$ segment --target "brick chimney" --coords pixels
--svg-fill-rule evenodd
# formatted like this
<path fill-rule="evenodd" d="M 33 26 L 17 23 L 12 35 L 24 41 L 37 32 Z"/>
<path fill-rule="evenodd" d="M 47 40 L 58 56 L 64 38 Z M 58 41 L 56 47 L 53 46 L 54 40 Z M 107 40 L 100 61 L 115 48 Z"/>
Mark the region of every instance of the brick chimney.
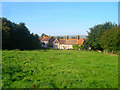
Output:
<path fill-rule="evenodd" d="M 79 35 L 77 35 L 77 40 L 79 40 Z"/>
<path fill-rule="evenodd" d="M 66 36 L 66 40 L 68 40 L 68 36 Z"/>

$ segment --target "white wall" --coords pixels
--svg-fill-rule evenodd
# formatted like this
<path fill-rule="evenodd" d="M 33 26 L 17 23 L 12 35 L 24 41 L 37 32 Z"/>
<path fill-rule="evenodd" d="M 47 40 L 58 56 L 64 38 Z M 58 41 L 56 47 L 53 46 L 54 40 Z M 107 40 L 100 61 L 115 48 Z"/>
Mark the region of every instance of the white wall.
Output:
<path fill-rule="evenodd" d="M 66 49 L 73 49 L 73 45 L 65 45 Z"/>
<path fill-rule="evenodd" d="M 60 43 L 53 43 L 53 47 L 54 49 L 58 49 L 59 47 L 58 48 L 59 44 Z"/>
<path fill-rule="evenodd" d="M 60 48 L 58 49 L 73 49 L 73 45 L 68 45 L 60 44 Z"/>

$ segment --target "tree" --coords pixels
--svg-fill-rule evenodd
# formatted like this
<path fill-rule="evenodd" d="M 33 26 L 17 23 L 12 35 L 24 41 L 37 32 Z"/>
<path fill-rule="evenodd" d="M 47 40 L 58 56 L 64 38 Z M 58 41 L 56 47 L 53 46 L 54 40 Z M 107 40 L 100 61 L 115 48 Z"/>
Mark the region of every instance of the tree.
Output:
<path fill-rule="evenodd" d="M 76 50 L 80 50 L 78 49 L 83 50 L 84 49 L 84 45 L 75 45 L 77 44 L 73 45 L 73 49 Z"/>
<path fill-rule="evenodd" d="M 113 25 L 112 28 L 106 30 L 102 36 L 101 37 L 101 42 L 103 45 L 104 50 L 109 50 L 107 51 L 111 52 L 119 50 L 119 46 L 118 48 L 119 44 L 118 43 L 119 39 L 118 41 L 118 36 L 119 32 L 118 34 L 118 29 L 117 25 Z"/>
<path fill-rule="evenodd" d="M 91 28 L 90 27 L 90 32 L 88 32 L 88 37 L 86 38 L 88 38 L 86 42 L 88 45 L 89 46 L 94 50 L 103 50 L 102 43 L 101 44 L 100 39 L 103 34 L 106 30 L 111 28 L 112 27 L 112 23 L 110 22 L 106 22 L 106 23 L 102 25 L 102 24 L 97 25 Z"/>
<path fill-rule="evenodd" d="M 31 35 L 29 30 L 25 25 L 25 23 L 21 23 L 17 24 L 13 22 L 10 22 L 12 21 L 5 19 L 7 18 L 1 18 L 2 20 L 2 42 L 3 40 L 2 47 L 3 45 L 2 49 L 22 49 L 20 50 L 29 49 L 33 49 L 40 48 L 40 42 L 39 37 L 36 33 L 34 36 L 33 32 Z"/>
<path fill-rule="evenodd" d="M 44 37 L 48 36 L 47 37 L 49 36 L 43 33 L 41 36 L 41 37 L 46 36 Z"/>
<path fill-rule="evenodd" d="M 118 45 L 119 50 L 120 52 L 120 26 L 119 24 L 117 31 Z"/>
<path fill-rule="evenodd" d="M 78 49 L 83 50 L 84 49 L 84 45 L 80 45 L 79 47 L 78 45 Z"/>
<path fill-rule="evenodd" d="M 14 29 L 14 23 L 13 23 L 9 20 L 8 20 L 5 18 L 0 18 L 2 21 L 2 48 L 5 49 L 10 47 L 11 45 L 11 44 L 10 41 L 11 43 L 10 36 L 11 33 Z"/>
<path fill-rule="evenodd" d="M 73 36 L 72 38 L 75 39 L 77 38 Z"/>
<path fill-rule="evenodd" d="M 57 35 L 57 39 L 64 39 L 64 37 L 58 36 Z"/>
<path fill-rule="evenodd" d="M 60 39 L 60 36 L 55 37 L 58 39 Z"/>
<path fill-rule="evenodd" d="M 60 39 L 64 39 L 64 37 L 60 37 Z"/>
<path fill-rule="evenodd" d="M 78 45 L 73 45 L 73 49 L 75 50 L 78 50 Z"/>
<path fill-rule="evenodd" d="M 90 28 L 90 32 L 88 32 L 88 36 L 86 42 L 85 41 L 85 46 L 86 46 L 90 47 L 89 46 L 94 50 L 102 50 L 102 51 L 104 50 L 110 52 L 115 52 L 119 50 L 120 50 L 119 47 L 120 49 L 120 43 L 119 45 L 120 41 L 120 27 L 116 24 L 115 23 L 113 24 L 109 22 L 107 22 L 107 23 L 94 26 L 95 27 Z"/>

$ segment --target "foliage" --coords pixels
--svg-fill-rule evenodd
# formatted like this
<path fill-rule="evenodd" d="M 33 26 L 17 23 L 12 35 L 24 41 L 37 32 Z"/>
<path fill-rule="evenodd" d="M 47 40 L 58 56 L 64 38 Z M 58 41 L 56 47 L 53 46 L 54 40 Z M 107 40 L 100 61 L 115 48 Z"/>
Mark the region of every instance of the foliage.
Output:
<path fill-rule="evenodd" d="M 44 36 L 47 37 L 49 36 L 43 33 L 41 36 L 42 37 Z"/>
<path fill-rule="evenodd" d="M 60 36 L 55 37 L 58 39 L 64 39 L 64 37 Z"/>
<path fill-rule="evenodd" d="M 35 49 L 40 48 L 40 43 L 39 36 L 36 34 L 30 34 L 30 32 L 26 26 L 25 27 L 25 23 L 21 23 L 17 24 L 12 22 L 11 21 L 6 19 L 6 18 L 0 18 L 1 19 L 2 19 L 2 48 L 5 49 L 19 49 L 23 50 L 28 49 Z"/>
<path fill-rule="evenodd" d="M 118 28 L 117 24 L 112 24 L 111 22 L 107 22 L 104 24 L 100 24 L 95 26 L 91 28 L 90 27 L 90 32 L 88 32 L 88 36 L 86 42 L 86 46 L 91 47 L 91 49 L 95 50 L 99 50 L 104 51 L 102 50 L 107 50 L 111 52 L 112 51 L 117 51 L 119 46 L 118 43 L 119 43 L 118 38 L 118 30 L 117 32 Z"/>
<path fill-rule="evenodd" d="M 113 26 L 111 29 L 107 29 L 103 34 L 101 37 L 101 42 L 103 46 L 104 50 L 108 50 L 109 52 L 114 51 L 115 51 L 119 50 L 118 45 L 118 30 L 117 32 L 118 28 L 117 26 Z"/>
<path fill-rule="evenodd" d="M 73 49 L 76 50 L 80 50 L 78 49 L 83 50 L 84 49 L 84 45 L 73 45 Z"/>
<path fill-rule="evenodd" d="M 71 38 L 76 39 L 78 37 L 73 37 L 75 36 L 71 37 Z"/>
<path fill-rule="evenodd" d="M 84 49 L 84 45 L 82 45 L 78 46 L 79 49 L 83 50 Z"/>
<path fill-rule="evenodd" d="M 86 51 L 66 50 L 46 50 L 26 51 L 4 51 L 3 49 L 2 56 L 2 88 L 118 88 L 118 56 L 108 55 L 102 53 L 91 51 Z"/>
<path fill-rule="evenodd" d="M 75 50 L 78 50 L 78 45 L 73 45 L 73 49 Z"/>
<path fill-rule="evenodd" d="M 117 31 L 118 43 L 118 47 L 120 52 L 120 26 L 119 24 Z"/>

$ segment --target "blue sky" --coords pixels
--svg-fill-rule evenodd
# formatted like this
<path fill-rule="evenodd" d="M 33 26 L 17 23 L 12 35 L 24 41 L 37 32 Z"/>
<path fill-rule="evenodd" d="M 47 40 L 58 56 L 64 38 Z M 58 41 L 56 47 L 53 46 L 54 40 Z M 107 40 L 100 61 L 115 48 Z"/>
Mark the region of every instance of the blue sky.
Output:
<path fill-rule="evenodd" d="M 36 33 L 39 35 L 40 35 L 43 33 L 54 36 L 57 35 L 87 35 L 87 31 L 89 31 L 89 28 L 95 26 L 93 25 L 102 24 L 108 21 L 109 21 L 113 23 L 118 23 L 118 3 L 116 2 L 3 2 L 2 5 L 2 16 L 5 17 L 10 20 L 17 23 L 24 22 L 31 32 Z"/>

